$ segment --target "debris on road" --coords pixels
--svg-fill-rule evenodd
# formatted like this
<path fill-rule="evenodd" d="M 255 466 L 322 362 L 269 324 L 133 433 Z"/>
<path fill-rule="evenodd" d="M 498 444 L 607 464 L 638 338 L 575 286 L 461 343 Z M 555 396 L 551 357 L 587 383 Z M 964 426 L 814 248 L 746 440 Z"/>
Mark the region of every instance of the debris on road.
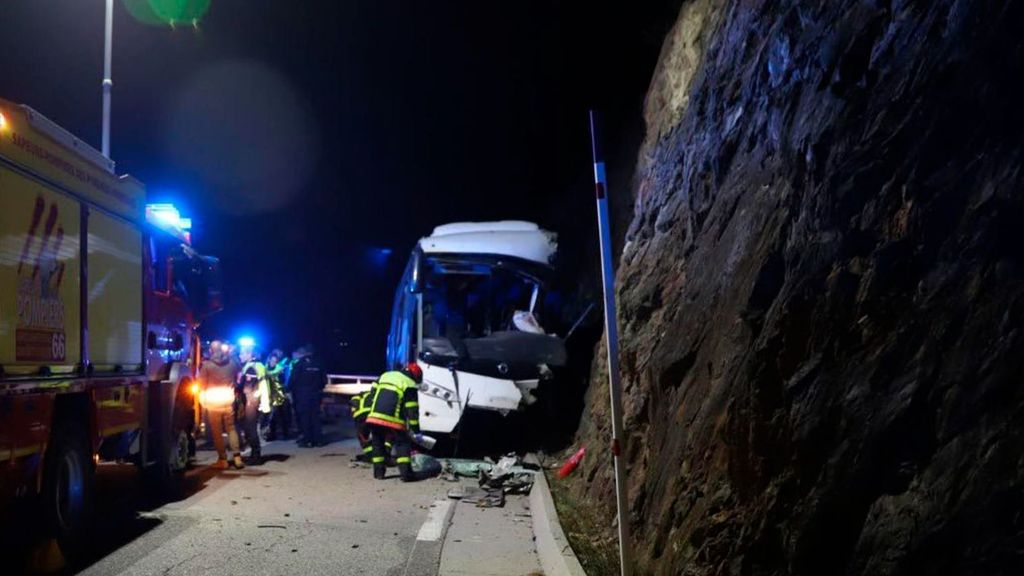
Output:
<path fill-rule="evenodd" d="M 441 463 L 438 459 L 426 454 L 420 453 L 416 453 L 411 458 L 411 466 L 413 470 L 419 478 L 431 478 L 439 476 L 442 474 L 443 467 Z"/>
<path fill-rule="evenodd" d="M 472 486 L 461 486 L 448 491 L 449 498 L 459 500 L 466 503 L 474 504 L 478 507 L 484 508 L 493 507 L 503 507 L 505 502 L 504 491 L 499 488 L 492 488 L 488 489 Z"/>
<path fill-rule="evenodd" d="M 478 479 L 479 487 L 461 486 L 448 492 L 450 498 L 457 499 L 483 507 L 503 507 L 505 494 L 527 494 L 532 487 L 537 470 L 527 467 L 517 455 L 512 453 L 503 457 L 496 463 L 489 459 L 480 460 L 454 459 L 445 460 L 443 466 L 443 477 L 449 481 L 456 481 L 460 477 L 469 477 Z"/>
<path fill-rule="evenodd" d="M 570 475 L 578 466 L 584 457 L 586 451 L 586 447 L 581 447 L 558 471 L 557 476 L 559 479 L 563 479 Z"/>

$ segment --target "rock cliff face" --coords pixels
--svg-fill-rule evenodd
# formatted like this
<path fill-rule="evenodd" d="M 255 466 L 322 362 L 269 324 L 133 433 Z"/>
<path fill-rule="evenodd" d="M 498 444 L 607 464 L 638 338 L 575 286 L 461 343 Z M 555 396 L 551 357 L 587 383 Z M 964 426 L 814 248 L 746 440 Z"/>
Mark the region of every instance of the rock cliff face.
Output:
<path fill-rule="evenodd" d="M 1024 2 L 997 0 L 687 0 L 663 49 L 646 104 L 647 131 L 631 193 L 636 210 L 618 271 L 631 521 L 638 572 L 658 574 L 792 574 L 811 575 L 1024 574 Z M 577 441 L 588 446 L 588 457 L 572 481 L 575 496 L 614 517 L 614 486 L 608 454 L 607 392 L 601 352 L 597 360 Z"/>

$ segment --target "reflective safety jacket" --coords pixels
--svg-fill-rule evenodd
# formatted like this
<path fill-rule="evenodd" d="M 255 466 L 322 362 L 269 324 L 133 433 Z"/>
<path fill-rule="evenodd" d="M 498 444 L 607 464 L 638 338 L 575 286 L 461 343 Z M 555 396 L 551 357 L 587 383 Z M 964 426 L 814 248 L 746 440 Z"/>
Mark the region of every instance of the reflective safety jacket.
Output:
<path fill-rule="evenodd" d="M 235 397 L 235 382 L 240 367 L 232 360 L 226 356 L 204 360 L 201 367 L 199 377 L 202 388 L 200 399 L 203 406 L 213 409 L 223 410 L 233 404 Z"/>
<path fill-rule="evenodd" d="M 254 399 L 258 400 L 258 410 L 262 413 L 269 413 L 271 409 L 270 388 L 265 365 L 260 362 L 252 359 L 243 366 L 239 382 L 243 389 L 248 394 L 252 394 Z"/>
<path fill-rule="evenodd" d="M 271 406 L 275 408 L 283 405 L 286 398 L 285 385 L 284 385 L 286 370 L 286 362 L 282 359 L 272 368 L 267 366 L 267 377 L 269 382 Z"/>
<path fill-rule="evenodd" d="M 373 397 L 365 423 L 388 427 L 397 430 L 408 430 L 414 434 L 419 432 L 418 388 L 416 383 L 412 379 L 398 371 L 391 371 L 383 374 L 370 393 Z"/>
<path fill-rule="evenodd" d="M 369 391 L 352 396 L 349 401 L 353 419 L 359 422 L 361 418 L 364 420 L 370 412 L 372 407 L 373 393 L 372 387 Z"/>

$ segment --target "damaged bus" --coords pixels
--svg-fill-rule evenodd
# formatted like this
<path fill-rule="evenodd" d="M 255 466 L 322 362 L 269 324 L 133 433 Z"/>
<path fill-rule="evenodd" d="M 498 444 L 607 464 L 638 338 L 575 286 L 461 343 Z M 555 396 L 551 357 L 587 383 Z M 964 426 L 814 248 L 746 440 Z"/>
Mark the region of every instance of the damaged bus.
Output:
<path fill-rule="evenodd" d="M 523 409 L 537 401 L 536 389 L 552 378 L 552 368 L 565 365 L 566 352 L 563 340 L 544 328 L 555 321 L 556 311 L 544 309 L 553 277 L 552 263 L 557 247 L 557 236 L 530 222 L 505 221 L 482 223 L 455 223 L 437 227 L 430 236 L 420 240 L 414 249 L 396 293 L 387 348 L 387 366 L 392 370 L 416 361 L 425 373 L 419 396 L 421 429 L 429 433 L 451 434 L 467 410 L 486 410 L 506 414 Z"/>

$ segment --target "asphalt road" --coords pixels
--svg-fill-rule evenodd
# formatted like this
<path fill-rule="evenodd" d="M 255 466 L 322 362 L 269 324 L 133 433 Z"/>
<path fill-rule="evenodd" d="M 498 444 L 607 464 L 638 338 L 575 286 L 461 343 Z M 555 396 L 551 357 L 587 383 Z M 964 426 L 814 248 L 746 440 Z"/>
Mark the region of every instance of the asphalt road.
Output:
<path fill-rule="evenodd" d="M 150 502 L 144 497 L 137 471 L 132 466 L 102 465 L 98 471 L 99 507 L 94 546 L 90 556 L 62 572 L 87 574 L 248 575 L 273 574 L 391 576 L 436 574 L 443 533 L 430 527 L 443 522 L 447 510 L 443 503 L 448 486 L 438 480 L 407 484 L 399 481 L 393 468 L 387 481 L 374 481 L 370 470 L 350 463 L 359 446 L 344 429 L 334 429 L 331 443 L 321 448 L 303 449 L 290 442 L 271 442 L 264 447 L 267 464 L 238 471 L 215 471 L 205 466 L 214 460 L 213 451 L 199 451 L 200 465 L 189 473 L 187 493 L 177 502 Z"/>

